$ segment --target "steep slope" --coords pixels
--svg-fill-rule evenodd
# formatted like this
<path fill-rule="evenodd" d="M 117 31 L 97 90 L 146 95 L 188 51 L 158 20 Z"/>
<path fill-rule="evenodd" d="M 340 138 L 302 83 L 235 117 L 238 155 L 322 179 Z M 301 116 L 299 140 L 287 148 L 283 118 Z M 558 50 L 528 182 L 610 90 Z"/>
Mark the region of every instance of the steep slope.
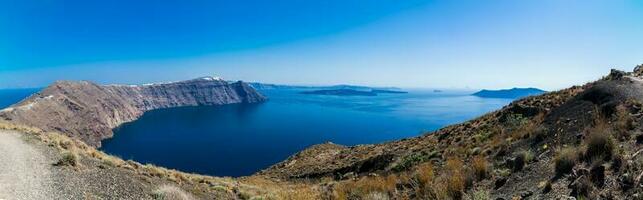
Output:
<path fill-rule="evenodd" d="M 264 101 L 267 99 L 245 83 L 241 82 L 229 83 L 223 80 L 210 77 L 206 77 L 197 79 L 172 83 L 137 85 L 99 85 L 86 81 L 73 82 L 69 81 L 59 81 L 15 105 L 0 111 L 0 119 L 20 124 L 37 127 L 49 131 L 57 131 L 79 139 L 93 146 L 100 146 L 100 140 L 113 136 L 112 129 L 123 123 L 135 120 L 146 111 L 157 109 L 182 106 L 217 105 L 240 103 L 255 103 Z"/>
<path fill-rule="evenodd" d="M 631 74 L 615 70 L 601 80 L 581 86 L 575 86 L 568 89 L 520 99 L 501 109 L 464 123 L 450 126 L 422 136 L 380 144 L 347 147 L 334 144 L 315 145 L 259 173 L 257 175 L 290 180 L 320 180 L 329 199 L 367 199 L 377 197 L 390 197 L 394 199 L 554 199 L 570 197 L 589 199 L 642 199 L 643 190 L 643 67 L 639 66 Z"/>

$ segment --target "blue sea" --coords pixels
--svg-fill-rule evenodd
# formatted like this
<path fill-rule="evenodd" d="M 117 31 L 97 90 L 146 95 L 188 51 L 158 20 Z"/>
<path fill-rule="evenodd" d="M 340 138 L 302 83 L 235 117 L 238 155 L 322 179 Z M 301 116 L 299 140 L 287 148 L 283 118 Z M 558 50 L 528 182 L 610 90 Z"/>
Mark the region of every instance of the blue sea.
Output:
<path fill-rule="evenodd" d="M 376 96 L 331 96 L 300 94 L 301 89 L 268 89 L 259 91 L 269 98 L 268 102 L 250 105 L 244 104 L 217 106 L 184 107 L 149 111 L 139 119 L 116 128 L 114 137 L 103 141 L 102 150 L 116 156 L 184 171 L 219 176 L 246 176 L 266 168 L 311 145 L 329 142 L 345 145 L 370 144 L 417 136 L 448 125 L 465 121 L 497 109 L 510 103 L 513 99 L 482 98 L 469 95 L 472 91 L 453 91 L 435 92 L 431 90 L 411 90 L 406 94 L 380 94 Z M 0 106 L 11 104 L 4 100 Z M 5 95 L 0 89 L 0 100 Z M 26 97 L 21 94 L 14 96 Z"/>
<path fill-rule="evenodd" d="M 30 95 L 40 90 L 40 88 L 30 88 L 26 89 L 0 89 L 0 109 L 2 109 L 20 101 L 21 100 L 26 98 Z"/>

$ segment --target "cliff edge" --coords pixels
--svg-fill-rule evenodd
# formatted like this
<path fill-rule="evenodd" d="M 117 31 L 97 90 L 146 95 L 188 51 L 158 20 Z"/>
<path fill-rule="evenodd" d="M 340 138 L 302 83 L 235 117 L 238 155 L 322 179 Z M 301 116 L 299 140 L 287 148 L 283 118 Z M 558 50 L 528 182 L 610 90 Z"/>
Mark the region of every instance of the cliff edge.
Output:
<path fill-rule="evenodd" d="M 191 80 L 167 83 L 136 85 L 100 85 L 87 81 L 58 81 L 39 92 L 18 103 L 0 111 L 0 119 L 20 124 L 36 127 L 48 131 L 56 131 L 81 140 L 94 147 L 100 146 L 100 141 L 113 135 L 112 129 L 126 122 L 135 120 L 147 111 L 156 109 L 186 106 L 219 105 L 241 103 L 258 103 L 268 99 L 246 83 L 240 81 L 231 83 L 210 76 Z"/>

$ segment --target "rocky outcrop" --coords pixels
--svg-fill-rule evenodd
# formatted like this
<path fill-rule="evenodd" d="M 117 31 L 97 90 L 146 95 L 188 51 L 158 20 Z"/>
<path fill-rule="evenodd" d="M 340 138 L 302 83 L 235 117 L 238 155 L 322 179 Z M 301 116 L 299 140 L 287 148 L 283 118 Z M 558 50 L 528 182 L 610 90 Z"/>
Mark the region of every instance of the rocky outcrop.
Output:
<path fill-rule="evenodd" d="M 134 85 L 100 85 L 86 81 L 58 81 L 41 91 L 10 107 L 0 111 L 0 119 L 26 125 L 33 126 L 49 131 L 57 131 L 79 139 L 93 146 L 100 146 L 100 141 L 113 135 L 112 129 L 126 122 L 133 121 L 139 117 L 146 111 L 157 109 L 184 106 L 219 105 L 241 103 L 258 103 L 267 99 L 250 86 L 240 81 L 232 83 L 216 78 L 206 77 L 197 79 L 178 82 L 156 84 Z"/>

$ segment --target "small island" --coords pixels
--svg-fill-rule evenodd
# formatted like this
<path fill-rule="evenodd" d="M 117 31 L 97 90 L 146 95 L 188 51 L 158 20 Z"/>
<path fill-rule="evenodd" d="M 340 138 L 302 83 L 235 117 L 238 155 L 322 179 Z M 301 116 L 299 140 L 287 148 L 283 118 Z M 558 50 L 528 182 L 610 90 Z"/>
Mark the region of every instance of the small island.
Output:
<path fill-rule="evenodd" d="M 398 94 L 402 94 L 409 93 L 405 91 L 393 90 L 376 89 L 374 89 L 370 91 L 377 94 L 378 93 L 383 93 Z"/>
<path fill-rule="evenodd" d="M 472 94 L 474 96 L 485 98 L 502 98 L 515 99 L 530 96 L 537 95 L 547 92 L 545 91 L 540 89 L 534 88 L 511 88 L 513 89 L 491 90 L 482 90 Z"/>
<path fill-rule="evenodd" d="M 327 89 L 323 90 L 319 90 L 307 91 L 300 92 L 301 94 L 322 95 L 346 96 L 376 96 L 381 93 L 396 94 L 398 94 L 409 93 L 405 91 L 392 90 L 374 89 L 372 89 L 369 91 L 350 89 Z"/>

